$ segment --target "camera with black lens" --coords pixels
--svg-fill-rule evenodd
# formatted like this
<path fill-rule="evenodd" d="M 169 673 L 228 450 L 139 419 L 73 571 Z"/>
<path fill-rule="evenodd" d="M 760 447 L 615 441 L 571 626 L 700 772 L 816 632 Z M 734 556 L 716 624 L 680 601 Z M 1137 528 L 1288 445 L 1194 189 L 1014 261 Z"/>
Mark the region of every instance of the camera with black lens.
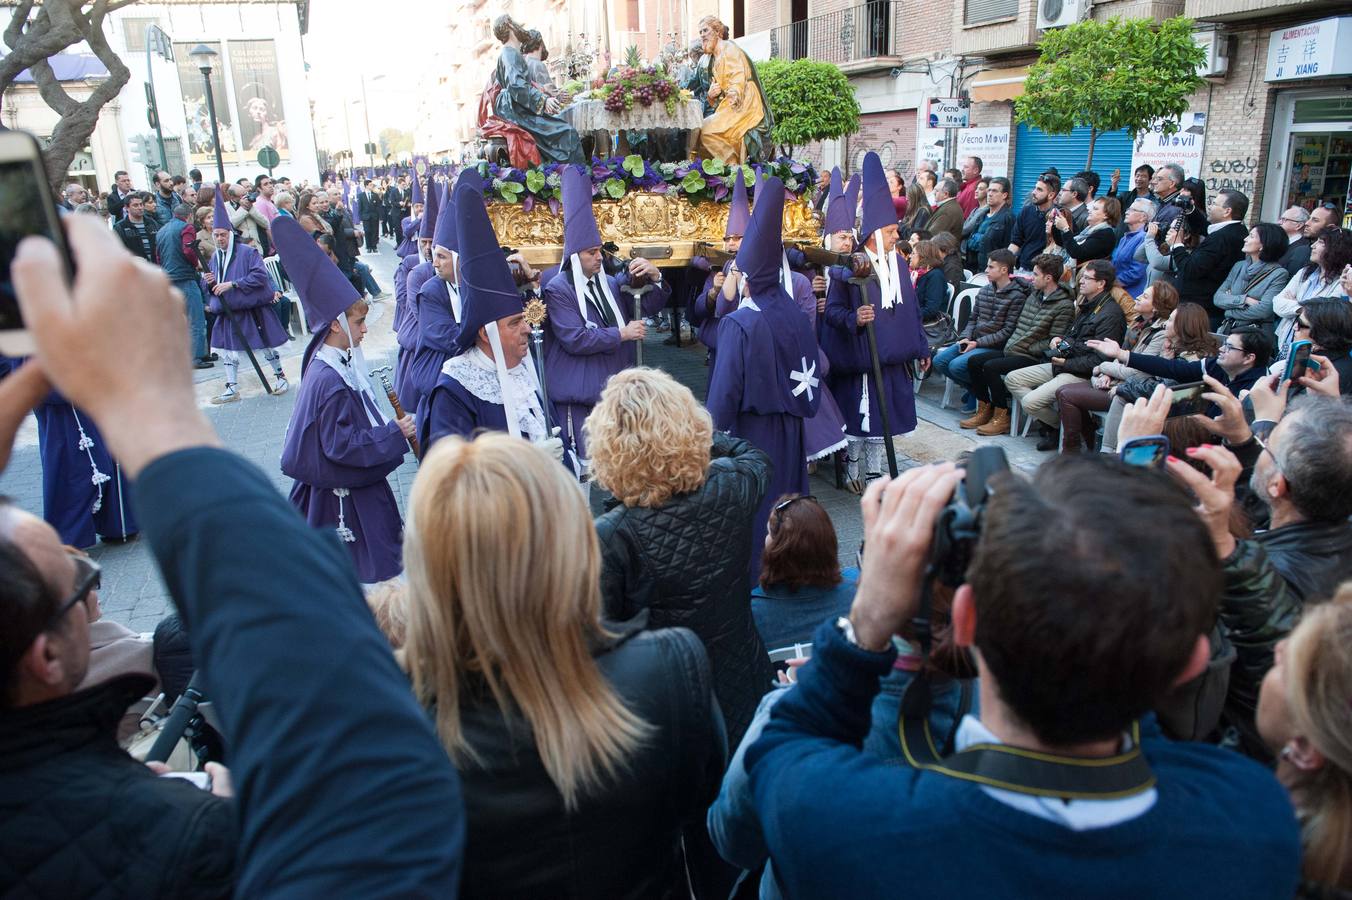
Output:
<path fill-rule="evenodd" d="M 1065 354 L 1069 353 L 1073 347 L 1071 342 L 1063 338 L 1056 344 L 1052 348 L 1054 354 L 1064 358 Z"/>
<path fill-rule="evenodd" d="M 1195 211 L 1196 207 L 1194 199 L 1190 196 L 1179 195 L 1173 199 L 1173 203 L 1180 211 L 1185 216 L 1190 215 Z"/>
<path fill-rule="evenodd" d="M 998 447 L 981 447 L 974 451 L 966 462 L 963 478 L 937 519 L 928 568 L 931 577 L 950 587 L 957 587 L 963 584 L 978 540 L 987 503 L 992 494 L 990 483 L 993 476 L 1010 470 L 1004 450 Z"/>
<path fill-rule="evenodd" d="M 627 269 L 627 264 L 619 255 L 620 247 L 613 242 L 608 241 L 602 244 L 602 266 L 606 274 L 616 278 Z"/>

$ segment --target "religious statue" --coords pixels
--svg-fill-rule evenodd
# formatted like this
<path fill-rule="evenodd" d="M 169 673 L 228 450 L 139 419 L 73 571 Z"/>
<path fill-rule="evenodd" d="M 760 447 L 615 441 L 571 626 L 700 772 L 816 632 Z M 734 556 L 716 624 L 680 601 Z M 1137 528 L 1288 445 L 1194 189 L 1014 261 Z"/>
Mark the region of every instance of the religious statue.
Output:
<path fill-rule="evenodd" d="M 522 47 L 530 38 L 530 33 L 507 14 L 494 19 L 493 34 L 504 44 L 495 70 L 481 99 L 479 125 L 484 136 L 500 136 L 506 139 L 513 166 L 522 167 L 530 163 L 584 163 L 578 133 L 559 116 L 561 106 L 558 100 L 545 94 L 535 84 Z"/>
<path fill-rule="evenodd" d="M 714 111 L 704 119 L 698 147 L 701 154 L 727 163 L 738 164 L 760 160 L 773 145 L 770 136 L 773 120 L 752 62 L 744 51 L 728 39 L 729 29 L 716 16 L 706 16 L 700 22 L 699 33 L 703 51 L 711 61 L 711 80 L 707 94 L 707 102 L 714 105 Z"/>

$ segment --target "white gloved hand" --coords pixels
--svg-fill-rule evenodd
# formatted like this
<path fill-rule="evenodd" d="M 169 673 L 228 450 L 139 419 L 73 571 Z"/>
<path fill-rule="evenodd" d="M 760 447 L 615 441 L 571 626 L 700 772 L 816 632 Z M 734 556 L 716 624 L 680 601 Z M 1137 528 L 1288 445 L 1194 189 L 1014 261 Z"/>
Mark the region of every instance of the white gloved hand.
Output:
<path fill-rule="evenodd" d="M 564 454 L 564 447 L 562 439 L 556 436 L 545 439 L 536 444 L 548 453 L 557 461 L 562 463 Z"/>

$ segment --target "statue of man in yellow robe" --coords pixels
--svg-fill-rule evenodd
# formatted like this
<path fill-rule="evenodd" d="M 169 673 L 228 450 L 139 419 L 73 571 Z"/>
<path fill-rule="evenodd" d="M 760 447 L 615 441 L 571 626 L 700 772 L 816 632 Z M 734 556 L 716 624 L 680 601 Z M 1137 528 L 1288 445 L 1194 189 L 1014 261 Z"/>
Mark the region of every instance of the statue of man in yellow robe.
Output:
<path fill-rule="evenodd" d="M 773 121 L 752 62 L 744 51 L 728 40 L 729 29 L 715 16 L 707 16 L 700 21 L 699 35 L 704 52 L 711 60 L 711 81 L 707 96 L 715 111 L 705 118 L 700 133 L 698 150 L 702 156 L 718 159 L 733 165 L 761 160 L 772 147 L 769 134 Z"/>

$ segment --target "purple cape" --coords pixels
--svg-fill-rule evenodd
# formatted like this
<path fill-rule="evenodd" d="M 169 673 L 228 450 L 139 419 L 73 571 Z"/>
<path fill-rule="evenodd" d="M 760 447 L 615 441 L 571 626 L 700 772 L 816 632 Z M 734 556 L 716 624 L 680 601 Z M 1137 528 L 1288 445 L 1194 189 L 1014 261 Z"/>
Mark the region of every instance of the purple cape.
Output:
<path fill-rule="evenodd" d="M 222 301 L 232 310 L 249 347 L 255 350 L 278 347 L 286 344 L 289 338 L 274 310 L 274 290 L 261 257 L 253 248 L 236 241 L 233 248 L 233 255 L 224 273 L 219 271 L 220 253 L 212 253 L 210 268 L 218 283 L 232 282 L 233 287 L 222 296 L 210 295 L 209 310 L 220 314 Z M 222 313 L 215 321 L 211 335 L 211 347 L 239 352 L 244 348 L 228 318 Z"/>

